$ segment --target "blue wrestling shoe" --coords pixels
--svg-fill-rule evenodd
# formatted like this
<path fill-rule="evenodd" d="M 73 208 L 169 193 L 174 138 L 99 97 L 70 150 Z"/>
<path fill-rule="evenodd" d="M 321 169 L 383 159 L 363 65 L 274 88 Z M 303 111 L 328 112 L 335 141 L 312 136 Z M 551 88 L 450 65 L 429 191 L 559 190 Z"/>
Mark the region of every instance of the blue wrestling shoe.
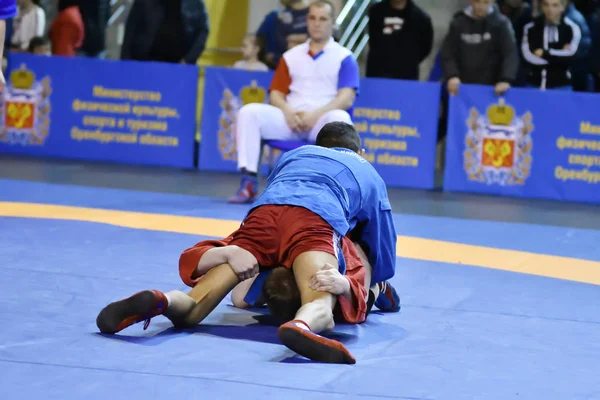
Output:
<path fill-rule="evenodd" d="M 255 176 L 243 175 L 240 186 L 236 194 L 228 199 L 228 203 L 233 204 L 248 204 L 253 203 L 255 199 L 258 191 L 258 178 Z"/>
<path fill-rule="evenodd" d="M 400 302 L 400 298 L 395 289 L 388 281 L 378 283 L 380 291 L 379 295 L 375 301 L 375 305 L 380 311 L 387 312 L 398 312 L 401 307 Z"/>

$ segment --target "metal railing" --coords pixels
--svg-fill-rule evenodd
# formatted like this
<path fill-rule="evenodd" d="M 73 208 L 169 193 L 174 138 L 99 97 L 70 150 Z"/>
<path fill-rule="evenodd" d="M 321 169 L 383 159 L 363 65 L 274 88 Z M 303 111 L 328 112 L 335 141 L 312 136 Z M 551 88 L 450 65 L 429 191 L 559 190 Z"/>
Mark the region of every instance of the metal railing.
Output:
<path fill-rule="evenodd" d="M 360 57 L 365 49 L 369 41 L 368 26 L 369 19 L 368 16 L 368 10 L 371 5 L 382 0 L 347 0 L 344 6 L 340 12 L 336 20 L 336 25 L 341 35 L 339 43 L 353 52 L 356 58 Z"/>

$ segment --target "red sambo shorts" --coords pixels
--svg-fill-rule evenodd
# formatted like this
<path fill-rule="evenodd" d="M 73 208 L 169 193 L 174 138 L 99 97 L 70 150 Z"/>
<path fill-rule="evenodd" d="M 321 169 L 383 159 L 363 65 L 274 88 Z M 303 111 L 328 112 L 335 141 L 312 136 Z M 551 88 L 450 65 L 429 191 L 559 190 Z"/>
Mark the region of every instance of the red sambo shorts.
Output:
<path fill-rule="evenodd" d="M 245 219 L 239 229 L 223 240 L 212 240 L 204 241 L 185 251 L 181 256 L 179 266 L 181 278 L 188 286 L 193 286 L 198 280 L 191 278 L 201 257 L 208 249 L 228 245 L 236 245 L 252 253 L 256 258 L 260 266 L 264 268 L 274 268 L 281 265 L 290 268 L 298 255 L 308 251 L 323 251 L 338 257 L 341 238 L 328 223 L 316 214 L 302 207 L 270 205 L 256 207 Z"/>
<path fill-rule="evenodd" d="M 310 251 L 321 251 L 329 253 L 337 257 L 341 238 L 328 223 L 316 214 L 302 207 L 269 205 L 265 205 L 257 208 L 250 213 L 237 231 L 233 233 L 230 245 L 236 245 L 252 253 L 256 258 L 260 266 L 269 267 L 283 266 L 290 269 L 294 261 L 300 254 Z"/>

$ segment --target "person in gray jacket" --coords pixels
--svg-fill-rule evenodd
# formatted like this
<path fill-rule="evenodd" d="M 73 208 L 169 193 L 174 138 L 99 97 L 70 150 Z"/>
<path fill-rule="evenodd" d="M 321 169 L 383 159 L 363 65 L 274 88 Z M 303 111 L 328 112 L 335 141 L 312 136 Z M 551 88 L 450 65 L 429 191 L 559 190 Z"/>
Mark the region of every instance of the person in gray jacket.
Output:
<path fill-rule="evenodd" d="M 441 50 L 442 64 L 444 78 L 447 83 L 448 92 L 453 95 L 457 95 L 460 83 L 495 85 L 495 92 L 499 95 L 507 91 L 516 78 L 519 62 L 519 55 L 514 32 L 510 20 L 502 14 L 494 4 L 494 0 L 470 0 L 471 5 L 454 16 Z"/>

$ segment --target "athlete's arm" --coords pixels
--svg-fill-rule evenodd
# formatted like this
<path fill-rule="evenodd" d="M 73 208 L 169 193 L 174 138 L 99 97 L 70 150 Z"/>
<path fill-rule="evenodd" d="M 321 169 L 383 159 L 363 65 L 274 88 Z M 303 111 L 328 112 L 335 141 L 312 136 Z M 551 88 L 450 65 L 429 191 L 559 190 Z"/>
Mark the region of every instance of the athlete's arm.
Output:
<path fill-rule="evenodd" d="M 249 252 L 236 246 L 226 245 L 228 246 L 213 248 L 205 252 L 200 259 L 196 271 L 196 276 L 201 276 L 211 269 L 222 264 L 229 264 L 241 281 L 251 278 L 258 273 L 258 263 L 255 257 Z"/>

